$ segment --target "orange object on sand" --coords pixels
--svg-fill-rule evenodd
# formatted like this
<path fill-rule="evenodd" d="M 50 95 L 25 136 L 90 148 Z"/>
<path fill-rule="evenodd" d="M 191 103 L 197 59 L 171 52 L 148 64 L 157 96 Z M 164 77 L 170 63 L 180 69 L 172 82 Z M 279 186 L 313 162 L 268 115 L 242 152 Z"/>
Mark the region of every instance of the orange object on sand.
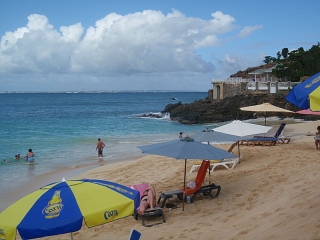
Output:
<path fill-rule="evenodd" d="M 185 192 L 185 195 L 190 195 L 194 193 L 200 189 L 203 185 L 204 180 L 208 169 L 210 165 L 210 161 L 206 160 L 203 160 L 201 165 L 198 171 L 198 173 L 195 180 L 196 186 L 196 188 L 192 188 L 186 187 L 185 189 L 181 189 Z"/>

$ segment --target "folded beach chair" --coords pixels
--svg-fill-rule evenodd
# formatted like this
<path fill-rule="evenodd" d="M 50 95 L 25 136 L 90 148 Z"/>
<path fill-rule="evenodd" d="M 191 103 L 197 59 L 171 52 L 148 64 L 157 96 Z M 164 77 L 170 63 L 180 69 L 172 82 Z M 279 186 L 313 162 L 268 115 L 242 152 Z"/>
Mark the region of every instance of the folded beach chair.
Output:
<path fill-rule="evenodd" d="M 159 206 L 156 206 L 152 211 L 149 207 L 144 213 L 144 215 L 141 215 L 142 223 L 143 226 L 148 227 L 154 226 L 160 224 L 165 223 L 166 221 L 164 214 L 162 210 Z M 150 188 L 149 187 L 148 183 L 142 183 L 140 184 L 135 184 L 127 186 L 129 187 L 138 191 L 139 191 L 140 195 L 140 199 L 146 189 Z M 157 217 L 155 216 L 159 216 L 163 219 L 161 220 L 163 221 L 159 222 L 146 223 L 146 218 L 151 217 Z M 134 213 L 134 217 L 137 221 L 138 219 L 138 215 L 139 217 L 138 210 L 140 208 L 137 208 Z"/>

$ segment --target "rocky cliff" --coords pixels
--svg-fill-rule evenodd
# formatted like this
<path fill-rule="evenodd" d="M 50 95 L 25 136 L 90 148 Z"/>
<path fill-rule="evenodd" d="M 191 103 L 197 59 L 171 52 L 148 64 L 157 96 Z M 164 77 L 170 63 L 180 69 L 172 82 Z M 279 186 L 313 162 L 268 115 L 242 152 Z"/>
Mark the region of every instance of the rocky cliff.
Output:
<path fill-rule="evenodd" d="M 208 98 L 187 104 L 183 104 L 179 102 L 175 104 L 168 104 L 163 111 L 163 113 L 170 113 L 171 120 L 179 122 L 183 124 L 198 124 L 219 122 L 235 120 L 235 119 L 242 120 L 250 119 L 264 116 L 263 113 L 259 113 L 242 111 L 239 109 L 242 107 L 260 104 L 267 102 L 276 106 L 297 112 L 297 108 L 293 105 L 287 102 L 285 98 L 288 92 L 282 92 L 277 94 L 259 93 L 253 93 L 243 94 L 231 97 L 228 97 L 222 100 L 211 102 Z M 296 117 L 297 114 L 271 113 L 267 113 L 267 116 L 277 116 L 281 118 L 286 117 Z M 298 118 L 303 119 L 307 118 L 312 120 L 313 118 L 320 119 L 318 118 L 307 115 L 299 115 Z"/>

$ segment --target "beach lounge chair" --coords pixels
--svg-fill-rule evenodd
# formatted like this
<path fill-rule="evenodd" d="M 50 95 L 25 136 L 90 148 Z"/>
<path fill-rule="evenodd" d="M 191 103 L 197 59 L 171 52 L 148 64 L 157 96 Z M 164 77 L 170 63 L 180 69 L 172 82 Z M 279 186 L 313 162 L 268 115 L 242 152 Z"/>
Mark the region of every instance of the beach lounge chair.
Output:
<path fill-rule="evenodd" d="M 210 167 L 208 170 L 208 171 L 213 172 L 215 168 L 219 166 L 223 166 L 229 170 L 232 170 L 239 162 L 239 158 L 231 158 L 229 159 L 225 159 L 218 161 L 220 160 L 211 160 L 210 163 Z M 201 161 L 196 161 L 192 166 L 190 170 L 190 174 L 191 173 L 194 171 L 195 171 L 200 168 L 201 164 Z"/>
<path fill-rule="evenodd" d="M 218 197 L 219 194 L 221 190 L 221 186 L 214 184 L 204 185 L 204 180 L 207 172 L 210 166 L 210 161 L 206 160 L 203 160 L 201 164 L 197 175 L 195 181 L 196 186 L 195 188 L 191 188 L 187 187 L 184 189 L 179 189 L 171 190 L 164 192 L 162 192 L 158 200 L 158 204 L 160 204 L 161 199 L 163 199 L 161 206 L 162 207 L 164 207 L 167 199 L 174 197 L 172 196 L 176 196 L 181 200 L 183 200 L 186 196 L 191 195 L 190 201 L 192 204 L 194 200 L 197 195 L 201 193 L 205 196 L 209 195 L 213 198 Z M 217 190 L 217 191 L 214 197 L 212 194 L 212 190 Z"/>
<path fill-rule="evenodd" d="M 185 196 L 192 195 L 191 199 L 190 200 L 192 204 L 195 198 L 198 194 L 203 193 L 204 196 L 209 195 L 213 198 L 218 196 L 220 192 L 221 188 L 219 185 L 212 184 L 208 185 L 204 185 L 204 181 L 206 174 L 210 167 L 210 161 L 206 160 L 203 160 L 200 167 L 197 175 L 195 181 L 196 187 L 194 188 L 187 187 L 181 190 L 184 192 Z M 218 190 L 215 196 L 212 195 L 211 191 L 215 189 L 219 189 Z M 181 194 L 177 196 L 181 199 L 183 199 L 183 197 Z"/>
<path fill-rule="evenodd" d="M 134 229 L 131 229 L 131 230 L 128 240 L 140 240 L 142 235 L 140 232 Z"/>
<path fill-rule="evenodd" d="M 241 141 L 242 146 L 243 145 L 252 146 L 259 146 L 257 145 L 264 146 L 273 146 L 278 142 L 278 138 L 270 137 L 265 137 L 257 138 L 259 137 L 255 137 Z"/>
<path fill-rule="evenodd" d="M 287 144 L 289 143 L 291 139 L 286 137 L 283 137 L 281 136 L 285 127 L 286 123 L 281 123 L 281 124 L 276 132 L 274 136 L 252 136 L 254 137 L 246 140 L 244 140 L 240 141 L 240 144 L 244 144 L 248 146 L 254 146 L 258 145 L 263 146 L 273 146 L 277 143 L 282 143 L 282 144 L 286 143 Z"/>
<path fill-rule="evenodd" d="M 231 170 L 239 163 L 239 159 L 238 157 L 236 158 L 224 159 L 220 161 L 214 163 L 210 163 L 210 172 L 213 172 L 215 168 L 219 166 L 223 166 L 229 170 Z"/>
<path fill-rule="evenodd" d="M 149 227 L 164 223 L 166 222 L 166 220 L 164 214 L 162 210 L 159 206 L 157 206 L 152 210 L 149 208 L 146 209 L 144 213 L 144 215 L 141 215 L 142 225 L 146 227 Z M 139 184 L 135 184 L 127 186 L 129 187 L 138 191 L 139 191 L 140 195 L 140 199 L 143 194 L 145 190 L 149 188 L 149 187 L 148 183 L 143 183 Z M 148 217 L 157 217 L 155 216 L 160 216 L 162 220 L 161 222 L 157 221 L 159 222 L 146 223 Z M 136 209 L 134 213 L 134 217 L 137 221 L 139 216 L 137 209 Z"/>
<path fill-rule="evenodd" d="M 280 143 L 286 143 L 286 144 L 290 142 L 291 139 L 286 137 L 283 137 L 282 134 L 284 130 L 284 128 L 286 125 L 286 123 L 281 123 L 279 127 L 274 136 L 254 136 L 254 138 L 259 138 L 259 139 L 263 138 L 267 138 L 272 141 L 275 140 L 271 138 L 277 138 L 277 142 Z"/>

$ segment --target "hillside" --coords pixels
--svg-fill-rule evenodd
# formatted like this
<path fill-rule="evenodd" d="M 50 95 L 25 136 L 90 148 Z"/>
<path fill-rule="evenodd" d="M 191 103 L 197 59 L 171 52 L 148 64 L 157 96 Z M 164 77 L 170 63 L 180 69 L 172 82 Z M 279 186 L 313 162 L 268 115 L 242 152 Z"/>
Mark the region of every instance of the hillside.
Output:
<path fill-rule="evenodd" d="M 261 65 L 256 67 L 250 67 L 243 71 L 239 71 L 236 73 L 229 76 L 232 77 L 237 77 L 248 78 L 252 78 L 252 75 L 248 74 L 248 73 L 258 69 L 263 69 L 263 68 L 267 69 L 272 67 L 276 65 L 278 63 L 274 62 L 273 63 Z"/>

